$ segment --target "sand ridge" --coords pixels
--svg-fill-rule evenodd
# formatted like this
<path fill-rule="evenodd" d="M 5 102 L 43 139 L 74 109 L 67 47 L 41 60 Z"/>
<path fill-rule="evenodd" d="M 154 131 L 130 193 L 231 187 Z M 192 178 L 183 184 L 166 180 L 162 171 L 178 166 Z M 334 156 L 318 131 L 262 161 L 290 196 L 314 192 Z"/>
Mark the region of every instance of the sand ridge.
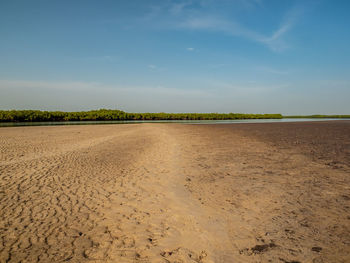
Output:
<path fill-rule="evenodd" d="M 250 127 L 251 135 L 245 131 L 246 126 L 155 124 L 4 128 L 0 130 L 0 145 L 1 201 L 0 214 L 1 262 L 231 262 L 345 262 L 349 260 L 349 185 L 348 170 L 350 166 L 343 157 L 341 170 L 315 160 L 298 148 L 270 144 L 268 138 L 261 139 Z M 341 147 L 334 147 L 338 157 L 342 154 Z M 269 129 L 259 127 L 260 132 Z"/>
<path fill-rule="evenodd" d="M 2 216 L 2 235 L 4 247 L 1 258 L 9 262 L 16 262 L 24 259 L 30 261 L 79 261 L 87 260 L 119 262 L 170 260 L 189 260 L 195 262 L 210 262 L 206 245 L 200 244 L 208 242 L 210 233 L 203 235 L 204 230 L 198 222 L 202 217 L 201 212 L 189 199 L 176 197 L 180 194 L 186 193 L 183 184 L 178 182 L 184 178 L 176 177 L 177 166 L 172 161 L 175 147 L 169 136 L 160 129 L 155 130 L 145 125 L 139 125 L 126 133 L 121 132 L 118 126 L 114 130 L 109 127 L 102 131 L 105 136 L 97 139 L 93 136 L 89 141 L 85 139 L 78 144 L 75 139 L 61 143 L 55 140 L 60 146 L 53 151 L 50 147 L 48 152 L 34 147 L 35 153 L 29 151 L 17 159 L 6 160 L 1 163 L 3 199 Z M 69 128 L 73 134 L 77 128 Z"/>

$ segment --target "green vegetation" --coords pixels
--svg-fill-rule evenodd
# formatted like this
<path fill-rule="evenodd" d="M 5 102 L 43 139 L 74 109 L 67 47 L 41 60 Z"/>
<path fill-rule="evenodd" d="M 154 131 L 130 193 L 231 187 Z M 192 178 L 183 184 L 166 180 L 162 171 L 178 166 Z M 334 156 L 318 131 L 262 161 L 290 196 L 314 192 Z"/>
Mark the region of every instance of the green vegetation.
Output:
<path fill-rule="evenodd" d="M 229 113 L 129 113 L 118 110 L 111 110 L 101 109 L 97 110 L 76 112 L 48 111 L 30 110 L 0 110 L 0 122 L 32 122 L 55 121 L 99 121 L 122 120 L 223 120 L 246 119 L 282 119 L 282 114 L 251 114 Z"/>
<path fill-rule="evenodd" d="M 115 110 L 99 109 L 101 110 L 96 110 L 76 112 L 48 111 L 30 110 L 0 110 L 0 122 L 33 122 L 56 121 L 101 121 L 124 120 L 227 120 L 250 119 L 271 119 L 294 118 L 350 118 L 350 115 L 327 115 L 289 116 L 283 116 L 280 114 L 252 114 L 230 113 L 129 113 L 119 110 Z"/>
<path fill-rule="evenodd" d="M 304 116 L 294 115 L 292 116 L 283 116 L 283 118 L 350 118 L 350 115 L 306 115 Z"/>

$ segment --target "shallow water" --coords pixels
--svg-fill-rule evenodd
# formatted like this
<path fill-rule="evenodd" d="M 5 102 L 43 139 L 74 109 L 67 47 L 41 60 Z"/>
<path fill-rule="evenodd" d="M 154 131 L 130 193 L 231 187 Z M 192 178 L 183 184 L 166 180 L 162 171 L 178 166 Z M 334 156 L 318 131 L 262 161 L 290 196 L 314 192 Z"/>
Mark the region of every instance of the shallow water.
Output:
<path fill-rule="evenodd" d="M 0 123 L 0 127 L 30 126 L 45 126 L 68 125 L 88 125 L 111 124 L 121 124 L 154 123 L 172 123 L 195 124 L 221 124 L 244 123 L 263 123 L 286 122 L 294 122 L 317 121 L 345 120 L 350 120 L 349 118 L 288 118 L 284 118 L 282 119 L 258 119 L 236 120 L 157 120 L 151 121 L 153 120 L 138 121 L 140 120 L 132 121 L 72 121 L 50 122 L 8 122 Z"/>

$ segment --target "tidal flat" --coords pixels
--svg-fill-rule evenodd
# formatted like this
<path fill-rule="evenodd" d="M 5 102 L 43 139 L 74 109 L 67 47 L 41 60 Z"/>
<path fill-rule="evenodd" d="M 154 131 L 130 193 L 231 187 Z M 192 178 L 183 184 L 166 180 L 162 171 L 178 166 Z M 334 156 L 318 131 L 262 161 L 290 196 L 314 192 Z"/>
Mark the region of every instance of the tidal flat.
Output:
<path fill-rule="evenodd" d="M 0 127 L 0 262 L 250 262 L 350 262 L 350 121 L 338 121 L 271 123 L 209 124 L 144 123 L 140 124 L 106 125 L 15 127 Z"/>

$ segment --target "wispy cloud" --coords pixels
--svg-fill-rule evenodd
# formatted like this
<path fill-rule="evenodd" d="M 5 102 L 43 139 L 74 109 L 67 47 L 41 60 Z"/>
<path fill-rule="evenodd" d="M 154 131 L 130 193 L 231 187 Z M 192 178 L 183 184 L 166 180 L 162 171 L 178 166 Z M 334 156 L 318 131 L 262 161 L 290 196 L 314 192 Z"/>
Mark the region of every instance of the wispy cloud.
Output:
<path fill-rule="evenodd" d="M 276 29 L 269 34 L 259 32 L 259 31 L 246 26 L 226 11 L 223 7 L 217 8 L 215 1 L 195 0 L 188 0 L 179 2 L 165 1 L 165 4 L 152 9 L 151 15 L 146 16 L 157 28 L 160 25 L 167 29 L 171 28 L 181 30 L 206 31 L 217 32 L 237 37 L 241 37 L 261 44 L 276 52 L 285 50 L 289 47 L 284 38 L 288 32 L 292 30 L 302 12 L 302 8 L 298 7 L 292 8 L 286 13 L 280 24 L 276 26 Z M 262 0 L 240 0 L 229 6 L 231 8 L 235 7 L 234 5 L 248 6 L 253 7 L 257 10 L 263 6 Z M 161 19 L 162 23 L 157 22 L 156 19 Z"/>
<path fill-rule="evenodd" d="M 195 49 L 191 47 L 186 48 L 187 51 L 194 51 Z"/>
<path fill-rule="evenodd" d="M 278 28 L 269 36 L 266 36 L 260 39 L 259 41 L 265 44 L 275 51 L 281 51 L 289 47 L 288 46 L 283 40 L 283 36 L 289 32 L 295 25 L 298 19 L 302 15 L 303 11 L 303 9 L 298 6 L 298 7 L 293 8 L 287 12 L 282 22 Z"/>
<path fill-rule="evenodd" d="M 283 37 L 286 33 L 292 29 L 296 21 L 295 17 L 288 18 L 270 35 L 265 35 L 258 32 L 250 29 L 232 20 L 226 19 L 220 17 L 210 16 L 199 16 L 195 17 L 192 17 L 178 23 L 177 26 L 179 28 L 191 30 L 205 30 L 215 32 L 219 32 L 230 35 L 245 38 L 265 45 L 269 48 L 274 51 L 282 51 L 289 47 L 288 46 L 283 39 Z"/>
<path fill-rule="evenodd" d="M 74 60 L 82 61 L 101 62 L 111 62 L 116 60 L 116 58 L 110 55 L 99 55 L 101 56 L 96 56 L 78 57 L 69 57 L 69 59 Z"/>
<path fill-rule="evenodd" d="M 253 39 L 257 41 L 262 40 L 264 37 L 256 32 L 252 31 L 233 21 L 225 19 L 219 17 L 211 16 L 205 15 L 207 16 L 202 16 L 192 17 L 185 20 L 177 24 L 177 27 L 180 28 L 194 30 L 207 30 L 215 32 L 220 32 L 236 36 L 242 36 L 248 38 Z"/>
<path fill-rule="evenodd" d="M 66 82 L 44 81 L 18 80 L 0 80 L 0 104 L 3 109 L 36 109 L 49 110 L 85 110 L 101 108 L 117 108 L 128 111 L 135 112 L 154 112 L 167 111 L 172 112 L 193 111 L 198 107 L 205 109 L 202 105 L 209 105 L 212 98 L 212 94 L 205 90 L 192 88 L 183 89 L 163 86 L 164 85 L 144 86 L 139 86 L 97 83 L 93 82 Z"/>
<path fill-rule="evenodd" d="M 53 82 L 41 81 L 21 80 L 0 80 L 0 89 L 10 88 L 14 88 L 14 89 L 18 88 L 29 89 L 35 88 L 36 89 L 45 89 L 50 90 L 54 89 L 61 90 L 83 90 L 101 88 L 102 84 L 95 82 L 78 82 L 74 81 L 70 82 Z"/>
<path fill-rule="evenodd" d="M 290 87 L 290 84 L 286 83 L 276 84 L 268 84 L 264 83 L 264 84 L 251 80 L 249 81 L 243 82 L 233 82 L 217 81 L 213 81 L 209 84 L 213 86 L 213 87 L 218 88 L 222 91 L 226 91 L 224 92 L 227 96 L 231 97 L 237 95 L 246 96 L 250 96 L 258 98 L 262 94 L 273 92 L 277 90 L 284 89 Z"/>
<path fill-rule="evenodd" d="M 157 72 L 162 72 L 166 70 L 166 68 L 164 68 L 164 67 L 152 64 L 148 64 L 147 67 L 150 71 Z"/>
<path fill-rule="evenodd" d="M 10 89 L 17 90 L 15 89 L 27 90 L 29 94 L 31 89 L 37 89 L 49 91 L 55 90 L 60 91 L 78 91 L 80 92 L 84 90 L 87 91 L 87 90 L 99 92 L 114 91 L 117 95 L 120 91 L 133 93 L 137 91 L 142 93 L 145 92 L 158 93 L 166 95 L 195 95 L 210 96 L 207 91 L 202 90 L 198 89 L 186 89 L 170 88 L 163 85 L 147 86 L 136 86 L 127 85 L 129 86 L 114 84 L 107 84 L 96 82 L 73 82 L 47 81 L 19 80 L 5 80 L 1 79 L 0 82 L 0 90 Z"/>
<path fill-rule="evenodd" d="M 263 2 L 263 0 L 237 0 L 244 8 L 249 9 L 250 9 L 262 6 Z"/>
<path fill-rule="evenodd" d="M 222 63 L 217 63 L 215 64 L 209 64 L 208 66 L 211 68 L 216 69 L 225 67 L 232 66 L 230 64 Z"/>
<path fill-rule="evenodd" d="M 192 5 L 193 1 L 191 1 L 187 0 L 189 1 L 177 2 L 171 3 L 170 8 L 169 7 L 170 13 L 177 15 L 178 14 L 179 14 L 184 11 L 185 8 Z"/>

